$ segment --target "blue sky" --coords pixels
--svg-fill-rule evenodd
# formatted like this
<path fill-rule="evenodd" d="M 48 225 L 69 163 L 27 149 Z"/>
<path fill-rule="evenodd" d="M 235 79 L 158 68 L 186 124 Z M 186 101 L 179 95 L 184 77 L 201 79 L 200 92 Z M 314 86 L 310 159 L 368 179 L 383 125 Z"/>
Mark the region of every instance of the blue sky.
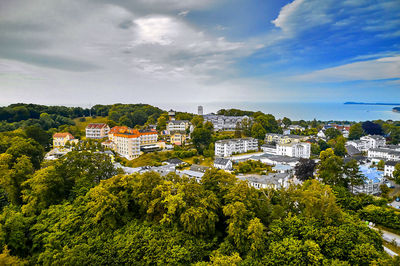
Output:
<path fill-rule="evenodd" d="M 400 2 L 396 0 L 379 1 L 367 0 L 322 1 L 318 0 L 273 1 L 257 0 L 114 0 L 58 0 L 16 0 L 0 2 L 0 90 L 2 95 L 0 105 L 15 102 L 30 102 L 50 104 L 85 104 L 124 102 L 168 103 L 185 102 L 201 103 L 224 101 L 240 102 L 281 101 L 319 102 L 330 101 L 400 101 Z"/>

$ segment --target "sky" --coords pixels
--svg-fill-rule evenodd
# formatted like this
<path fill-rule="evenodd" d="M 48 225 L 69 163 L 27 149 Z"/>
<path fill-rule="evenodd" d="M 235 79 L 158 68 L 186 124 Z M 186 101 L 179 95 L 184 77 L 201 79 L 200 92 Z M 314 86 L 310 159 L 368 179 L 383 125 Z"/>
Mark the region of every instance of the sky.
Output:
<path fill-rule="evenodd" d="M 329 101 L 400 102 L 400 0 L 310 0 L 278 1 L 254 0 L 68 0 L 0 0 L 0 105 L 18 102 L 90 106 L 94 104 L 131 103 L 150 103 L 271 102 L 322 102 Z"/>

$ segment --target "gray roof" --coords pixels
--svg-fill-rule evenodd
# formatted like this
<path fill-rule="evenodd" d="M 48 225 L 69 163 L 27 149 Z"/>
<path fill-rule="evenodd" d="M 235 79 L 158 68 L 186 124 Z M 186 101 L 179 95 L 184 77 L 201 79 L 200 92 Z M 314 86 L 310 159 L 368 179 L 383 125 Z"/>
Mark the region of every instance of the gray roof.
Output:
<path fill-rule="evenodd" d="M 189 121 L 187 120 L 172 120 L 167 123 L 179 124 L 184 123 L 189 123 Z"/>
<path fill-rule="evenodd" d="M 377 152 L 382 152 L 394 155 L 399 155 L 400 157 L 400 151 L 393 150 L 389 149 L 381 148 L 374 148 L 369 150 Z"/>
<path fill-rule="evenodd" d="M 380 139 L 382 140 L 385 139 L 383 136 L 377 135 L 371 135 L 367 136 L 377 140 Z"/>
<path fill-rule="evenodd" d="M 274 145 L 264 144 L 260 147 L 269 148 L 275 149 L 277 147 Z"/>
<path fill-rule="evenodd" d="M 229 159 L 221 158 L 217 158 L 214 160 L 214 164 L 221 165 L 227 165 L 230 161 Z"/>
<path fill-rule="evenodd" d="M 352 145 L 347 145 L 345 146 L 347 151 L 347 153 L 350 155 L 354 155 L 359 154 L 362 152 L 360 151 Z"/>
<path fill-rule="evenodd" d="M 400 163 L 400 161 L 388 161 L 384 164 L 391 166 L 395 166 Z"/>
<path fill-rule="evenodd" d="M 178 158 L 172 158 L 167 160 L 168 163 L 178 165 L 184 163 L 184 161 L 183 161 Z"/>
<path fill-rule="evenodd" d="M 271 185 L 271 184 L 279 186 L 281 186 L 283 181 L 286 180 L 284 179 L 290 176 L 290 174 L 288 173 L 270 173 L 272 174 L 257 176 L 237 176 L 237 178 L 251 182 L 256 183 L 267 185 Z"/>
<path fill-rule="evenodd" d="M 210 168 L 210 167 L 198 165 L 197 164 L 193 164 L 190 168 L 191 171 L 195 171 L 204 173 L 205 172 Z"/>

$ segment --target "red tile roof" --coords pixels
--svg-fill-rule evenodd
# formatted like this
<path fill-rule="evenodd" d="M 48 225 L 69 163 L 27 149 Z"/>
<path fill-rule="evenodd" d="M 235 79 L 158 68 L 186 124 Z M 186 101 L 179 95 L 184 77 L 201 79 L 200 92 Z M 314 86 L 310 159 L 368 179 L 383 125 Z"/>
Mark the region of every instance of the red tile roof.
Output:
<path fill-rule="evenodd" d="M 100 129 L 107 126 L 107 124 L 101 123 L 90 123 L 92 124 L 88 124 L 86 128 L 93 129 Z"/>

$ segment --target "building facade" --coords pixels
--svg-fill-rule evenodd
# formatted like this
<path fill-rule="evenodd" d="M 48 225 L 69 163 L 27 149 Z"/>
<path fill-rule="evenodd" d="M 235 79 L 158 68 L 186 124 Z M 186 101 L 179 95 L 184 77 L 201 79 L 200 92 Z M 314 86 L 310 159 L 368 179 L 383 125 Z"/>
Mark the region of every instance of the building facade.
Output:
<path fill-rule="evenodd" d="M 309 143 L 302 142 L 300 143 L 295 143 L 277 144 L 277 155 L 278 155 L 301 158 L 310 158 L 311 152 L 311 144 Z"/>
<path fill-rule="evenodd" d="M 253 138 L 243 138 L 241 139 L 234 139 L 220 140 L 215 143 L 215 156 L 220 157 L 228 157 L 232 155 L 233 154 L 243 153 L 251 151 L 257 151 L 258 149 L 258 140 Z"/>
<path fill-rule="evenodd" d="M 190 128 L 190 122 L 187 120 L 172 120 L 168 122 L 166 126 L 167 131 L 172 132 L 180 131 L 181 132 L 186 132 L 186 130 Z"/>
<path fill-rule="evenodd" d="M 107 137 L 110 130 L 110 128 L 107 124 L 101 123 L 90 123 L 92 124 L 88 124 L 86 128 L 86 138 L 93 139 L 101 139 Z"/>
<path fill-rule="evenodd" d="M 395 166 L 398 164 L 400 164 L 400 161 L 389 161 L 385 163 L 384 172 L 384 176 L 387 177 L 393 178 L 393 173 L 395 169 Z"/>
<path fill-rule="evenodd" d="M 382 159 L 387 160 L 392 160 L 396 161 L 400 160 L 400 151 L 384 148 L 373 148 L 368 150 L 368 158 Z"/>
<path fill-rule="evenodd" d="M 214 127 L 214 131 L 233 131 L 235 130 L 238 123 L 242 123 L 243 119 L 253 120 L 247 116 L 231 116 L 219 115 L 209 114 L 207 115 L 203 115 L 204 121 L 205 122 L 210 122 L 212 123 Z"/>
<path fill-rule="evenodd" d="M 64 147 L 65 147 L 66 143 L 68 142 L 72 144 L 73 142 L 77 143 L 79 141 L 73 137 L 73 135 L 67 132 L 63 133 L 55 133 L 53 136 L 53 148 Z"/>

